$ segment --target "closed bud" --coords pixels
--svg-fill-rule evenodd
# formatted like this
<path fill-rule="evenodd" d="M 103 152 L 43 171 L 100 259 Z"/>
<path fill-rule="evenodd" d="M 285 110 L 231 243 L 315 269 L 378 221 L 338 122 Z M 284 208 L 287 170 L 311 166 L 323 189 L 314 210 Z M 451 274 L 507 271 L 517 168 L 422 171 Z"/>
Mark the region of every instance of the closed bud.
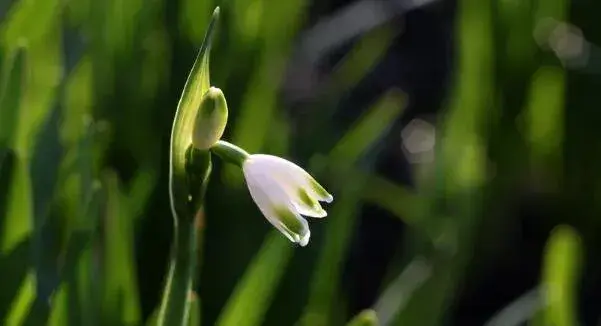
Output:
<path fill-rule="evenodd" d="M 228 113 L 226 100 L 222 91 L 218 88 L 214 87 L 210 87 L 208 91 L 203 95 L 195 120 L 192 141 L 194 147 L 204 150 L 211 148 L 214 144 L 220 140 L 224 132 L 227 123 Z"/>

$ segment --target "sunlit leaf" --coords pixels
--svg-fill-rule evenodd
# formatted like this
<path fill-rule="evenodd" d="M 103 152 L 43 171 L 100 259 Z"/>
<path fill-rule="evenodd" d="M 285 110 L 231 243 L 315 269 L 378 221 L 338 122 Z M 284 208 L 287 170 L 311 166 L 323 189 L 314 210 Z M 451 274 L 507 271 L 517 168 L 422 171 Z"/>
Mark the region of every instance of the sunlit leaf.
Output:
<path fill-rule="evenodd" d="M 577 232 L 569 226 L 560 226 L 553 230 L 547 243 L 544 261 L 544 266 L 542 278 L 542 282 L 544 306 L 544 315 L 545 325 L 569 326 L 580 325 L 577 318 L 576 301 L 583 253 L 582 242 Z"/>
<path fill-rule="evenodd" d="M 530 97 L 525 116 L 527 136 L 534 165 L 533 169 L 542 169 L 549 167 L 548 172 L 559 172 L 561 165 L 560 156 L 564 133 L 563 127 L 565 99 L 564 90 L 565 86 L 564 75 L 562 69 L 550 67 L 541 68 L 534 74 L 530 89 Z M 551 179 L 550 175 L 544 179 Z"/>
<path fill-rule="evenodd" d="M 347 325 L 348 326 L 377 326 L 379 325 L 378 318 L 376 314 L 373 310 L 364 310 L 352 319 Z"/>
<path fill-rule="evenodd" d="M 34 271 L 30 270 L 25 273 L 23 281 L 20 284 L 17 295 L 13 301 L 8 314 L 5 320 L 7 325 L 19 325 L 24 324 L 24 322 L 27 318 L 28 313 L 35 300 L 36 295 L 35 292 L 35 276 Z"/>

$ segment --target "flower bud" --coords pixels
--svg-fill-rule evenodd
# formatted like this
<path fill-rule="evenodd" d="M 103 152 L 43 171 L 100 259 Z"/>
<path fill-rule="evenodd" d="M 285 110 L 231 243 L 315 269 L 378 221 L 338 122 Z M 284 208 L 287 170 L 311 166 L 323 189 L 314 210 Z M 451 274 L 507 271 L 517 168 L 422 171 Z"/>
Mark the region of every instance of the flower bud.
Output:
<path fill-rule="evenodd" d="M 211 148 L 222 137 L 227 123 L 228 113 L 227 104 L 223 92 L 218 88 L 214 87 L 210 87 L 208 91 L 203 96 L 198 111 L 196 115 L 192 139 L 194 147 L 205 150 Z"/>

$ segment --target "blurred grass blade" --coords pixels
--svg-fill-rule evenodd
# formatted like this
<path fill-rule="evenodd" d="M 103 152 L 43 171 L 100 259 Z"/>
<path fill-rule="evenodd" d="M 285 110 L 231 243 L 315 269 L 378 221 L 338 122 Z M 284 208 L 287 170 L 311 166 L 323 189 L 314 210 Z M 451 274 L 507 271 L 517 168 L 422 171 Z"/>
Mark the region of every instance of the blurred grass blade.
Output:
<path fill-rule="evenodd" d="M 77 292 L 73 298 L 79 298 L 80 312 L 81 323 L 87 325 L 100 325 L 99 318 L 103 317 L 100 313 L 100 290 L 98 289 L 100 285 L 97 281 L 99 274 L 97 260 L 97 253 L 93 245 L 97 238 L 97 231 L 100 227 L 104 205 L 107 201 L 108 189 L 102 188 L 99 182 L 95 182 L 90 185 L 90 189 L 86 191 L 89 195 L 82 210 L 85 219 L 79 222 L 76 230 L 72 233 L 69 245 L 72 250 L 66 253 L 73 261 L 65 260 L 65 268 L 73 267 L 71 280 L 76 287 Z"/>
<path fill-rule="evenodd" d="M 345 162 L 348 164 L 355 162 L 364 154 L 377 144 L 382 138 L 402 112 L 404 107 L 404 98 L 403 94 L 396 90 L 391 90 L 381 97 L 363 116 L 358 119 L 357 123 L 353 126 L 348 131 L 331 151 L 329 155 L 330 159 L 334 162 Z"/>
<path fill-rule="evenodd" d="M 25 57 L 26 53 L 24 48 L 18 48 L 14 53 L 11 61 L 6 69 L 6 76 L 2 75 L 0 90 L 0 148 L 13 146 L 20 106 L 25 80 L 26 62 Z"/>
<path fill-rule="evenodd" d="M 343 171 L 342 173 L 338 172 L 329 175 L 331 182 L 338 183 L 343 183 L 348 177 L 348 175 L 358 176 L 365 181 L 365 186 L 361 198 L 366 201 L 389 211 L 409 225 L 418 226 L 420 222 L 418 219 L 416 204 L 420 197 L 406 188 L 386 178 L 373 173 L 363 171 L 358 168 L 349 166 L 353 162 L 343 162 L 339 161 L 335 162 L 330 161 L 326 155 L 315 154 L 311 162 L 323 167 L 327 166 L 334 171 Z"/>
<path fill-rule="evenodd" d="M 23 325 L 26 319 L 31 306 L 35 300 L 35 275 L 34 270 L 30 269 L 24 274 L 24 278 L 19 287 L 17 295 L 13 301 L 10 311 L 5 321 L 7 325 Z M 28 253 L 27 257 L 29 257 Z"/>
<path fill-rule="evenodd" d="M 419 258 L 412 261 L 392 282 L 385 290 L 375 304 L 374 309 L 379 317 L 383 325 L 391 325 L 399 311 L 402 311 L 414 291 L 423 285 L 424 282 L 431 277 L 432 271 L 429 263 Z"/>
<path fill-rule="evenodd" d="M 284 75 L 285 59 L 289 52 L 294 35 L 300 27 L 308 5 L 306 1 L 298 0 L 276 1 L 268 2 L 255 0 L 255 1 L 241 1 L 233 10 L 236 18 L 235 25 L 237 36 L 236 40 L 242 44 L 246 44 L 248 40 L 257 37 L 261 41 L 256 43 L 261 46 L 258 50 L 260 54 L 244 93 L 238 115 L 234 125 L 230 127 L 232 143 L 243 148 L 250 153 L 258 152 L 264 149 L 270 137 L 279 137 L 279 135 L 271 133 L 270 125 L 276 115 L 276 109 L 278 105 L 278 90 Z M 240 185 L 242 180 L 240 175 L 234 167 L 228 166 L 224 170 L 225 181 L 233 185 Z M 271 17 L 263 20 L 262 17 Z"/>
<path fill-rule="evenodd" d="M 538 288 L 536 288 L 525 293 L 512 302 L 497 313 L 484 325 L 487 326 L 514 326 L 525 325 L 525 323 L 535 316 L 537 312 L 543 308 L 541 300 L 541 294 Z"/>
<path fill-rule="evenodd" d="M 72 188 L 68 198 L 73 214 L 69 227 L 71 232 L 69 241 L 90 241 L 99 218 L 98 210 L 90 212 L 90 205 L 99 203 L 93 201 L 99 187 L 94 181 L 94 165 L 92 153 L 93 147 L 94 124 L 88 116 L 80 117 L 80 122 L 84 127 L 83 132 L 75 145 L 75 155 L 76 173 L 72 176 L 75 182 L 76 187 Z M 94 290 L 97 276 L 97 267 L 95 255 L 90 245 L 82 247 L 75 258 L 70 275 L 66 275 L 70 283 L 67 288 L 69 305 L 68 318 L 71 324 L 83 324 L 93 326 L 99 322 L 95 312 L 98 306 L 97 302 L 100 292 Z M 85 239 L 87 234 L 90 239 Z"/>
<path fill-rule="evenodd" d="M 50 206 L 53 199 L 58 178 L 59 166 L 63 159 L 64 152 L 59 137 L 59 126 L 61 118 L 61 107 L 57 104 L 50 114 L 38 135 L 30 168 L 32 184 L 34 228 L 33 233 L 33 256 L 36 273 L 36 287 L 37 298 L 36 311 L 42 311 L 44 305 L 48 306 L 50 296 L 57 285 L 57 275 L 55 275 L 55 264 L 49 251 L 52 246 L 52 242 L 56 242 L 57 237 L 48 232 L 44 234 L 44 228 L 50 212 Z"/>
<path fill-rule="evenodd" d="M 337 198 L 329 214 L 328 221 L 323 239 L 323 243 L 312 278 L 307 306 L 300 320 L 300 326 L 325 326 L 339 323 L 333 322 L 333 308 L 336 300 L 342 268 L 342 262 L 341 257 L 345 257 L 348 246 L 356 221 L 356 215 L 359 209 L 364 180 L 355 175 L 351 181 L 337 187 L 340 191 L 335 191 Z"/>
<path fill-rule="evenodd" d="M 140 313 L 136 274 L 134 254 L 132 250 L 134 246 L 133 234 L 135 217 L 128 211 L 127 200 L 119 184 L 117 175 L 113 172 L 107 172 L 104 178 L 107 190 L 107 204 L 103 227 L 105 236 L 104 242 L 103 277 L 102 285 L 103 291 L 103 316 L 105 323 L 113 325 L 137 325 L 140 321 Z"/>
<path fill-rule="evenodd" d="M 378 318 L 375 311 L 371 310 L 365 310 L 361 312 L 350 321 L 347 325 L 348 326 L 376 326 L 380 325 Z"/>
<path fill-rule="evenodd" d="M 47 325 L 48 320 L 50 316 L 49 302 L 44 300 L 40 297 L 36 297 L 31 304 L 27 313 L 21 325 L 28 326 Z"/>
<path fill-rule="evenodd" d="M 199 298 L 196 294 L 195 292 L 192 292 L 189 297 L 190 305 L 189 326 L 201 326 L 201 306 Z"/>
<path fill-rule="evenodd" d="M 201 304 L 200 299 L 196 293 L 192 292 L 189 298 L 190 310 L 188 326 L 201 326 L 202 322 L 201 315 L 202 317 L 201 310 Z M 158 318 L 159 310 L 155 309 L 150 315 L 147 320 L 145 324 L 147 326 L 158 326 Z"/>
<path fill-rule="evenodd" d="M 143 210 L 148 203 L 157 182 L 158 177 L 158 173 L 154 170 L 150 168 L 141 169 L 136 175 L 131 183 L 126 198 L 127 202 L 127 206 L 130 213 L 137 218 L 143 217 Z"/>
<path fill-rule="evenodd" d="M 542 279 L 543 290 L 544 310 L 544 325 L 569 326 L 575 326 L 579 325 L 576 308 L 578 306 L 576 301 L 581 268 L 581 264 L 583 256 L 583 246 L 581 238 L 573 228 L 565 225 L 557 226 L 552 232 L 546 246 Z"/>
<path fill-rule="evenodd" d="M 420 221 L 417 215 L 416 204 L 420 198 L 415 194 L 411 192 L 406 188 L 386 178 L 373 174 L 366 177 L 366 182 L 365 189 L 363 193 L 363 199 L 380 207 L 385 209 L 401 219 L 410 226 L 417 226 Z"/>
<path fill-rule="evenodd" d="M 70 326 L 68 318 L 68 310 L 69 310 L 67 294 L 66 285 L 62 283 L 53 296 L 52 301 L 52 307 L 47 326 L 63 326 L 68 325 Z"/>
<path fill-rule="evenodd" d="M 562 69 L 553 67 L 542 67 L 534 74 L 531 86 L 530 95 L 530 104 L 527 112 L 528 134 L 528 138 L 532 146 L 533 151 L 541 160 L 550 155 L 555 155 L 559 150 L 563 133 L 562 126 L 564 102 L 564 81 Z"/>
<path fill-rule="evenodd" d="M 159 310 L 157 309 L 155 309 L 148 318 L 145 324 L 147 326 L 157 326 L 158 324 L 158 320 Z"/>
<path fill-rule="evenodd" d="M 236 287 L 222 311 L 216 323 L 219 326 L 258 326 L 263 324 L 263 317 L 270 305 L 274 293 L 284 273 L 293 252 L 293 246 L 290 246 L 289 242 L 276 231 L 272 231 L 267 236 L 261 248 L 247 269 L 244 275 Z"/>
<path fill-rule="evenodd" d="M 15 280 L 8 284 L 16 286 L 18 293 L 14 294 L 10 293 L 12 301 L 7 318 L 7 324 L 16 323 L 21 323 L 26 314 L 30 304 L 35 296 L 35 273 L 30 269 L 31 265 L 31 222 L 30 218 L 31 214 L 31 204 L 29 176 L 24 161 L 17 156 L 15 160 L 8 197 L 3 224 L 2 246 L 0 254 L 6 255 L 18 248 L 27 240 L 28 246 L 27 251 L 19 255 L 14 255 L 8 266 L 12 267 L 2 269 L 12 269 L 16 266 L 24 266 L 24 269 L 14 269 L 13 272 L 20 273 Z"/>
<path fill-rule="evenodd" d="M 563 128 L 565 99 L 564 93 L 565 83 L 565 74 L 561 68 L 551 67 L 542 67 L 534 74 L 531 85 L 529 102 L 525 114 L 527 137 L 530 147 L 533 173 L 542 174 L 537 181 L 545 182 L 545 189 L 558 189 L 560 181 L 553 176 L 561 175 L 562 165 L 561 157 L 564 132 Z"/>
<path fill-rule="evenodd" d="M 484 185 L 487 174 L 487 148 L 484 141 L 490 126 L 496 116 L 495 107 L 492 103 L 495 96 L 494 62 L 493 1 L 487 0 L 462 0 L 458 2 L 455 32 L 459 44 L 453 94 L 451 94 L 437 151 L 432 184 L 427 184 L 428 201 L 424 203 L 423 220 L 436 224 L 445 219 L 454 221 L 442 226 L 434 243 L 423 244 L 418 242 L 431 265 L 431 276 L 415 289 L 397 314 L 393 324 L 398 325 L 410 325 L 431 326 L 445 324 L 446 317 L 459 281 L 464 277 L 465 270 L 472 256 L 472 249 L 475 245 L 476 226 L 482 223 L 479 219 L 487 215 L 483 208 Z"/>
<path fill-rule="evenodd" d="M 55 289 L 52 300 L 49 325 L 54 326 L 81 324 L 93 325 L 98 323 L 94 314 L 90 309 L 94 309 L 97 292 L 90 288 L 90 280 L 94 278 L 93 273 L 97 273 L 89 270 L 92 261 L 89 256 L 92 252 L 91 248 L 100 226 L 102 208 L 106 201 L 106 189 L 102 188 L 99 183 L 95 183 L 90 190 L 90 199 L 83 203 L 82 213 L 85 217 L 75 221 L 69 234 L 64 249 L 59 258 L 59 273 L 61 284 Z M 81 300 L 82 295 L 87 297 Z"/>
<path fill-rule="evenodd" d="M 7 20 L 0 24 L 0 42 L 5 44 L 14 45 L 21 41 L 25 38 L 29 41 L 35 41 L 44 36 L 46 32 L 50 29 L 50 25 L 59 17 L 58 13 L 61 8 L 58 4 L 58 0 L 45 0 L 43 1 L 17 1 L 7 16 Z"/>
<path fill-rule="evenodd" d="M 45 226 L 50 209 L 50 204 L 53 197 L 58 176 L 59 165 L 62 159 L 62 149 L 59 138 L 59 125 L 60 109 L 57 105 L 51 113 L 37 137 L 37 141 L 30 167 L 30 173 L 32 180 L 32 186 L 34 222 L 34 227 L 30 254 L 33 260 L 32 265 L 35 272 L 35 299 L 31 304 L 26 317 L 23 323 L 27 325 L 45 324 L 50 312 L 50 297 L 58 284 L 58 276 L 55 271 L 55 263 L 52 248 L 55 238 Z"/>
<path fill-rule="evenodd" d="M 92 143 L 95 128 L 88 119 L 82 119 L 82 114 L 73 114 L 71 122 L 78 122 L 77 126 L 82 132 L 78 135 L 74 135 L 73 138 L 65 137 L 69 133 L 61 133 L 69 152 L 64 163 L 61 167 L 61 193 L 60 218 L 48 221 L 54 223 L 56 228 L 64 232 L 60 254 L 57 259 L 58 263 L 58 277 L 60 284 L 54 287 L 51 308 L 49 315 L 49 325 L 57 326 L 66 324 L 71 325 L 83 324 L 92 326 L 100 323 L 98 312 L 98 301 L 99 297 L 96 282 L 98 270 L 94 251 L 92 245 L 97 235 L 101 215 L 105 202 L 106 191 L 98 182 L 93 180 Z M 61 132 L 66 129 L 73 129 L 74 125 L 68 127 L 63 120 Z M 53 230 L 44 230 L 44 234 L 53 233 Z"/>
<path fill-rule="evenodd" d="M 5 321 L 12 309 L 19 290 L 24 281 L 31 264 L 29 259 L 31 243 L 31 238 L 27 237 L 14 247 L 10 252 L 0 256 L 0 270 L 2 274 L 2 282 L 3 286 L 0 292 L 0 321 Z"/>
<path fill-rule="evenodd" d="M 338 199 L 334 204 L 324 238 L 325 243 L 319 258 L 313 278 L 308 305 L 301 320 L 304 325 L 329 325 L 332 321 L 332 308 L 336 297 L 337 281 L 340 277 L 341 265 L 339 258 L 344 256 L 355 222 L 355 215 L 362 197 L 367 175 L 353 174 L 353 179 L 338 179 L 339 183 L 338 187 L 339 191 Z M 326 165 L 319 167 L 314 167 L 310 170 L 322 170 L 336 171 L 329 176 L 342 176 L 349 175 L 352 164 L 370 149 L 374 147 L 402 112 L 403 102 L 401 96 L 397 91 L 393 90 L 382 97 L 348 132 L 331 151 L 326 162 L 312 161 Z"/>
<path fill-rule="evenodd" d="M 369 32 L 364 36 L 361 39 L 345 57 L 336 69 L 331 77 L 330 86 L 331 90 L 334 94 L 328 96 L 335 95 L 340 96 L 341 93 L 349 90 L 360 82 L 364 78 L 386 53 L 398 31 L 396 27 L 385 25 Z"/>

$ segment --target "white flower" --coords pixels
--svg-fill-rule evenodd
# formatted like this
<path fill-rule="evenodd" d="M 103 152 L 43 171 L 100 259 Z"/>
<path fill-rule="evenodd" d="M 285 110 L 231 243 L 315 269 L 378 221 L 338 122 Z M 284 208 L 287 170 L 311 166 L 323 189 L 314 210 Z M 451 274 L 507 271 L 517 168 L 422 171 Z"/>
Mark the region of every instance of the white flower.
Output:
<path fill-rule="evenodd" d="M 309 242 L 310 232 L 307 221 L 301 215 L 319 218 L 324 217 L 328 214 L 322 208 L 318 201 L 331 202 L 334 198 L 304 170 L 290 161 L 271 155 L 256 154 L 248 156 L 242 164 L 243 171 L 250 194 L 260 210 L 270 223 L 292 241 L 304 246 Z"/>

